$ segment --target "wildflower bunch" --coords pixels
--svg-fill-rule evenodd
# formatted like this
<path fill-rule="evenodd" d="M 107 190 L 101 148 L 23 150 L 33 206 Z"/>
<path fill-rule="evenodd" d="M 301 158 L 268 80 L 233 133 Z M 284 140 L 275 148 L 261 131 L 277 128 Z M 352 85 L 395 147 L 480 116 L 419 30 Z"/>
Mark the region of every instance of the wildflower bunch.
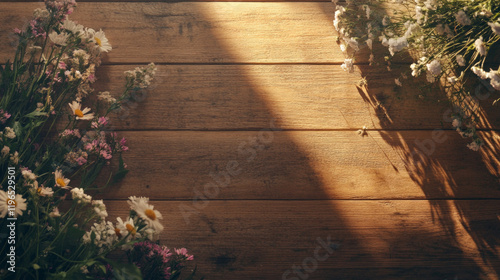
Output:
<path fill-rule="evenodd" d="M 145 89 L 152 82 L 156 69 L 153 64 L 126 73 L 124 93 L 113 96 L 109 93 L 94 94 L 93 84 L 98 78 L 94 75 L 103 54 L 113 50 L 104 32 L 85 27 L 69 19 L 76 5 L 75 0 L 45 0 L 45 9 L 36 9 L 32 19 L 24 30 L 14 29 L 19 41 L 14 59 L 0 67 L 0 168 L 3 175 L 0 197 L 0 234 L 4 236 L 12 235 L 8 242 L 2 242 L 0 259 L 3 264 L 9 264 L 8 268 L 0 270 L 0 279 L 97 279 L 112 270 L 115 278 L 119 279 L 122 274 L 141 276 L 133 264 L 120 264 L 108 259 L 108 254 L 116 250 L 130 250 L 135 243 L 147 240 L 157 240 L 164 227 L 161 223 L 162 215 L 150 204 L 148 199 L 131 197 L 129 203 L 131 207 L 129 218 L 107 221 L 108 213 L 104 201 L 94 199 L 89 191 L 94 189 L 103 188 L 123 178 L 128 171 L 121 155 L 128 150 L 125 139 L 109 130 L 109 114 L 117 112 L 123 102 L 129 99 L 136 91 Z M 117 157 L 118 166 L 104 182 L 97 184 L 101 170 Z M 4 231 L 9 229 L 8 225 L 14 226 L 13 234 Z M 98 97 L 101 102 L 88 102 Z"/>
<path fill-rule="evenodd" d="M 390 71 L 390 61 L 396 56 L 401 55 L 405 49 L 415 61 L 406 72 L 394 80 L 399 87 L 409 74 L 414 77 L 425 75 L 427 81 L 431 84 L 439 82 L 444 88 L 451 103 L 454 107 L 453 126 L 463 137 L 471 137 L 472 141 L 467 147 L 477 151 L 483 142 L 476 133 L 476 127 L 480 121 L 478 101 L 476 97 L 480 95 L 480 91 L 496 92 L 500 91 L 500 72 L 495 50 L 499 48 L 500 30 L 500 0 L 478 0 L 374 0 L 346 1 L 345 5 L 341 5 L 334 1 L 336 5 L 335 12 L 334 27 L 338 31 L 340 48 L 346 55 L 346 60 L 342 67 L 347 71 L 353 72 L 352 60 L 357 52 L 363 48 L 370 50 L 369 60 L 370 64 L 378 63 L 373 50 L 377 41 L 388 50 L 389 54 L 381 56 Z"/>
<path fill-rule="evenodd" d="M 180 275 L 187 262 L 194 259 L 193 255 L 188 254 L 188 250 L 184 248 L 171 250 L 166 247 L 150 241 L 145 241 L 134 244 L 133 248 L 129 252 L 129 258 L 134 264 L 138 266 L 141 271 L 144 278 L 146 279 L 159 280 L 168 279 L 172 280 L 177 279 Z"/>

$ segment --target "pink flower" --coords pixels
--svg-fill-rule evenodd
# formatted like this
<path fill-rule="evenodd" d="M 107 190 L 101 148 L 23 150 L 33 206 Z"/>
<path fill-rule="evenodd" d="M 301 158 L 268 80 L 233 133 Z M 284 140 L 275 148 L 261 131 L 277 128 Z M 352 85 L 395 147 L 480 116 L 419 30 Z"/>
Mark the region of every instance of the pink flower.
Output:
<path fill-rule="evenodd" d="M 94 83 L 96 80 L 96 78 L 94 74 L 90 74 L 88 77 L 88 81 L 92 83 Z"/>
<path fill-rule="evenodd" d="M 130 149 L 125 145 L 126 143 L 126 139 L 123 137 L 120 141 L 121 150 L 124 151 L 126 151 Z"/>
<path fill-rule="evenodd" d="M 87 159 L 83 157 L 80 157 L 76 159 L 76 161 L 80 166 L 86 163 L 87 161 Z"/>
<path fill-rule="evenodd" d="M 174 249 L 175 251 L 178 255 L 186 257 L 186 260 L 190 260 L 189 261 L 194 259 L 194 256 L 193 255 L 189 255 L 187 250 L 186 248 L 183 248 L 179 249 Z"/>
<path fill-rule="evenodd" d="M 67 67 L 66 63 L 62 61 L 60 61 L 58 65 L 58 68 L 61 69 L 66 69 Z"/>
<path fill-rule="evenodd" d="M 0 122 L 3 124 L 5 124 L 7 120 L 11 117 L 11 113 L 10 115 L 7 111 L 3 111 L 1 108 L 0 111 Z"/>
<path fill-rule="evenodd" d="M 14 28 L 14 33 L 17 34 L 21 34 L 22 31 L 20 29 L 16 28 Z"/>
<path fill-rule="evenodd" d="M 106 117 L 100 117 L 99 120 L 98 119 L 100 125 L 104 126 L 108 124 L 108 118 Z"/>

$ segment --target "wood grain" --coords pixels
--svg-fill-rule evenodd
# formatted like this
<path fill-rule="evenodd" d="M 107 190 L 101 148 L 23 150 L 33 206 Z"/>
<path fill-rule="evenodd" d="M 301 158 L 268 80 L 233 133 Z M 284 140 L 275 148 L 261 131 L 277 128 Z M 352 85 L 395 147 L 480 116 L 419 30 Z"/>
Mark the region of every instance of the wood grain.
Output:
<path fill-rule="evenodd" d="M 452 129 L 451 118 L 453 111 L 442 91 L 424 92 L 411 85 L 395 87 L 393 80 L 397 73 L 381 71 L 377 68 L 362 65 L 356 68 L 359 72 L 347 73 L 337 65 L 159 65 L 156 77 L 148 90 L 137 94 L 137 100 L 125 104 L 122 111 L 110 115 L 113 130 L 256 130 L 268 127 L 270 120 L 274 120 L 277 127 L 288 130 L 317 130 L 360 129 L 364 126 L 370 129 L 403 130 L 426 129 Z M 124 81 L 124 71 L 143 65 L 106 65 L 98 69 L 95 95 L 102 91 L 109 91 L 116 97 L 123 91 Z M 500 110 L 491 104 L 495 95 L 480 102 L 483 114 L 483 123 L 477 128 L 500 129 Z M 368 87 L 361 88 L 357 86 L 362 76 L 369 78 Z M 86 102 L 92 109 L 97 107 L 91 102 Z M 64 128 L 65 124 L 61 122 L 60 127 Z"/>
<path fill-rule="evenodd" d="M 356 131 L 261 131 L 195 132 L 181 131 L 161 132 L 143 131 L 119 133 L 127 138 L 132 152 L 123 155 L 131 171 L 121 184 L 113 187 L 103 195 L 107 198 L 124 198 L 138 194 L 159 199 L 195 199 L 201 194 L 201 198 L 218 199 L 431 199 L 456 198 L 500 198 L 499 166 L 497 162 L 492 160 L 489 172 L 479 153 L 465 150 L 466 141 L 453 131 L 369 131 L 365 137 L 359 136 Z M 493 154 L 491 158 L 498 158 L 498 154 Z"/>
<path fill-rule="evenodd" d="M 282 278 L 284 272 L 302 264 L 306 258 L 315 258 L 314 251 L 319 246 L 318 237 L 326 242 L 330 236 L 331 254 L 320 247 L 318 256 L 328 256 L 327 260 L 317 262 L 317 269 L 309 272 L 300 269 L 312 279 L 452 279 L 498 279 L 500 263 L 497 257 L 500 249 L 498 234 L 500 223 L 497 216 L 500 211 L 498 200 L 471 201 L 381 201 L 211 201 L 202 208 L 191 212 L 185 212 L 185 206 L 190 206 L 189 202 L 155 201 L 151 202 L 163 215 L 164 232 L 161 236 L 162 243 L 170 247 L 187 247 L 196 257 L 199 271 L 209 279 L 292 279 L 298 275 L 291 274 Z M 107 201 L 111 219 L 117 216 L 126 217 L 129 208 L 125 201 Z M 475 236 L 468 233 L 473 229 Z"/>
<path fill-rule="evenodd" d="M 347 73 L 336 65 L 159 65 L 156 79 L 146 95 L 140 94 L 137 102 L 132 102 L 124 106 L 124 110 L 111 119 L 116 129 L 167 130 L 173 129 L 194 130 L 226 130 L 259 129 L 268 127 L 270 119 L 274 119 L 277 125 L 284 129 L 359 129 L 363 127 L 382 129 L 420 129 L 451 128 L 451 120 L 447 120 L 451 114 L 450 106 L 445 102 L 445 97 L 441 96 L 444 102 L 436 102 L 442 93 L 436 92 L 425 98 L 419 98 L 420 91 L 412 87 L 396 88 L 393 81 L 395 74 L 366 66 L 360 66 L 357 73 Z M 96 85 L 97 91 L 110 91 L 116 95 L 123 90 L 124 77 L 123 72 L 137 66 L 103 66 L 98 73 L 100 80 Z M 488 110 L 490 120 L 500 115 L 500 111 L 490 107 L 491 99 L 483 102 Z M 363 89 L 356 87 L 362 75 L 370 77 L 369 87 Z M 483 127 L 490 127 L 499 122 L 492 121 Z"/>
<path fill-rule="evenodd" d="M 281 63 L 339 63 L 345 59 L 335 42 L 333 23 L 333 3 L 239 3 L 235 2 L 191 3 L 168 3 L 146 2 L 144 3 L 80 3 L 71 18 L 86 26 L 104 29 L 114 49 L 106 58 L 106 63 L 147 63 L 152 62 L 175 63 Z M 40 7 L 41 3 L 0 3 L 0 62 L 5 62 L 7 58 L 12 57 L 15 50 L 8 44 L 13 42 L 13 28 L 22 26 L 27 23 L 34 7 Z"/>

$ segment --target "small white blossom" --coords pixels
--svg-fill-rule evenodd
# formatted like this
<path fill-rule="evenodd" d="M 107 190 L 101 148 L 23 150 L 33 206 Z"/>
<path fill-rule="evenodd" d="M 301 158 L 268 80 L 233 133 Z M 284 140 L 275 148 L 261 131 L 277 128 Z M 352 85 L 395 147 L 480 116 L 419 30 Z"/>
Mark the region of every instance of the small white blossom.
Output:
<path fill-rule="evenodd" d="M 31 171 L 27 169 L 25 169 L 21 171 L 22 176 L 26 179 L 25 180 L 35 181 L 36 179 L 36 175 Z"/>
<path fill-rule="evenodd" d="M 83 189 L 81 188 L 75 188 L 71 190 L 72 198 L 74 200 L 78 201 L 78 203 L 90 203 L 92 199 L 92 197 L 84 193 Z"/>
<path fill-rule="evenodd" d="M 13 155 L 11 155 L 10 159 L 13 163 L 17 165 L 19 162 L 19 155 L 18 151 L 15 151 Z"/>
<path fill-rule="evenodd" d="M 493 88 L 497 90 L 500 90 L 500 76 L 497 71 L 490 70 L 490 72 L 488 72 L 487 77 L 490 79 L 490 83 Z"/>
<path fill-rule="evenodd" d="M 340 48 L 342 52 L 346 52 L 347 48 L 344 44 L 340 44 Z"/>
<path fill-rule="evenodd" d="M 372 50 L 373 46 L 373 40 L 372 39 L 368 39 L 365 41 L 370 50 Z"/>
<path fill-rule="evenodd" d="M 474 151 L 478 151 L 480 147 L 480 145 L 475 141 L 467 145 L 468 148 Z"/>
<path fill-rule="evenodd" d="M 1 156 L 2 158 L 9 154 L 10 150 L 10 147 L 6 146 L 4 146 L 1 151 Z"/>
<path fill-rule="evenodd" d="M 459 66 L 465 66 L 466 64 L 466 62 L 462 55 L 457 55 L 456 58 L 456 60 Z"/>
<path fill-rule="evenodd" d="M 435 30 L 436 34 L 440 35 L 444 35 L 445 33 L 445 28 L 442 24 L 438 24 L 435 28 Z"/>
<path fill-rule="evenodd" d="M 475 66 L 470 69 L 473 71 L 474 75 L 475 74 L 480 78 L 484 80 L 488 78 L 488 73 L 486 72 L 482 69 L 478 67 Z"/>
<path fill-rule="evenodd" d="M 69 34 L 63 32 L 63 33 L 58 34 L 57 32 L 53 31 L 49 34 L 49 38 L 54 44 L 62 46 L 66 46 L 69 35 Z"/>
<path fill-rule="evenodd" d="M 395 80 L 395 84 L 398 86 L 402 87 L 402 84 L 399 78 L 398 78 L 396 79 Z"/>
<path fill-rule="evenodd" d="M 493 32 L 497 35 L 500 35 L 500 23 L 496 22 L 490 22 L 492 23 L 488 23 L 488 24 L 491 28 Z"/>
<path fill-rule="evenodd" d="M 354 71 L 353 60 L 351 59 L 345 59 L 343 65 L 342 63 L 341 67 L 343 70 L 348 72 L 351 73 Z"/>
<path fill-rule="evenodd" d="M 387 43 L 389 47 L 389 51 L 392 57 L 396 52 L 402 51 L 401 50 L 408 46 L 408 42 L 406 37 L 399 37 L 397 38 L 390 38 Z"/>
<path fill-rule="evenodd" d="M 474 44 L 476 49 L 481 55 L 482 56 L 486 55 L 486 49 L 485 45 L 483 41 L 483 37 L 482 36 L 476 40 Z"/>
<path fill-rule="evenodd" d="M 11 127 L 5 127 L 4 131 L 4 135 L 8 138 L 13 139 L 17 136 L 16 135 L 14 131 Z"/>
<path fill-rule="evenodd" d="M 467 15 L 463 10 L 460 10 L 455 16 L 456 19 L 458 23 L 464 26 L 470 25 L 471 23 L 471 21 Z"/>
<path fill-rule="evenodd" d="M 441 65 L 439 61 L 435 59 L 433 61 L 426 65 L 427 66 L 427 70 L 434 76 L 438 76 L 441 72 Z"/>

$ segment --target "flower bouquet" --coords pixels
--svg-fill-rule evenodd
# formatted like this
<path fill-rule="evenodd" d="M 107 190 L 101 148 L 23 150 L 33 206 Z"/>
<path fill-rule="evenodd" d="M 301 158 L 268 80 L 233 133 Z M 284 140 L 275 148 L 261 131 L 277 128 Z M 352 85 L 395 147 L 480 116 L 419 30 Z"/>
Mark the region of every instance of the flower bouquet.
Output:
<path fill-rule="evenodd" d="M 404 55 L 402 51 L 407 49 L 414 63 L 395 79 L 395 84 L 400 87 L 407 77 L 425 75 L 428 83 L 439 84 L 445 91 L 450 102 L 453 106 L 452 125 L 463 137 L 472 137 L 472 142 L 467 146 L 473 150 L 478 150 L 483 142 L 476 132 L 476 127 L 480 123 L 479 100 L 484 100 L 500 91 L 499 57 L 495 55 L 499 47 L 500 31 L 500 1 L 496 0 L 365 0 L 356 1 L 348 0 L 342 6 L 334 0 L 336 4 L 334 26 L 339 34 L 338 42 L 342 50 L 347 56 L 342 68 L 347 71 L 353 71 L 353 60 L 360 49 L 366 46 L 370 51 L 369 60 L 370 64 L 379 63 L 374 55 L 375 42 L 379 41 L 386 48 L 388 53 L 382 57 L 381 63 L 385 63 L 389 70 L 394 57 Z M 499 100 L 497 95 L 495 103 Z"/>
<path fill-rule="evenodd" d="M 166 247 L 147 242 L 158 240 L 163 227 L 161 213 L 150 204 L 148 197 L 129 197 L 130 214 L 126 219 L 118 218 L 115 223 L 106 220 L 108 214 L 103 200 L 93 199 L 89 191 L 101 189 L 122 179 L 128 171 L 120 154 L 128 150 L 126 141 L 109 128 L 109 114 L 120 112 L 125 102 L 133 102 L 139 92 L 149 86 L 155 74 L 155 64 L 125 72 L 125 87 L 123 93 L 115 98 L 108 91 L 94 95 L 92 85 L 96 81 L 95 70 L 101 63 L 101 54 L 113 50 L 104 32 L 85 27 L 68 19 L 76 4 L 74 0 L 46 0 L 46 9 L 35 9 L 33 18 L 25 29 L 14 29 L 19 42 L 13 60 L 0 67 L 0 164 L 3 177 L 0 192 L 0 236 L 2 242 L 0 279 L 141 279 L 141 274 L 149 279 L 176 279 L 187 261 L 194 259 L 184 248 L 170 252 Z M 128 261 L 119 261 L 109 255 L 118 251 L 127 251 Z M 161 258 L 161 264 L 156 268 L 146 267 L 145 260 Z M 116 166 L 102 181 L 101 170 Z M 118 161 L 114 166 L 109 164 L 114 158 Z"/>

